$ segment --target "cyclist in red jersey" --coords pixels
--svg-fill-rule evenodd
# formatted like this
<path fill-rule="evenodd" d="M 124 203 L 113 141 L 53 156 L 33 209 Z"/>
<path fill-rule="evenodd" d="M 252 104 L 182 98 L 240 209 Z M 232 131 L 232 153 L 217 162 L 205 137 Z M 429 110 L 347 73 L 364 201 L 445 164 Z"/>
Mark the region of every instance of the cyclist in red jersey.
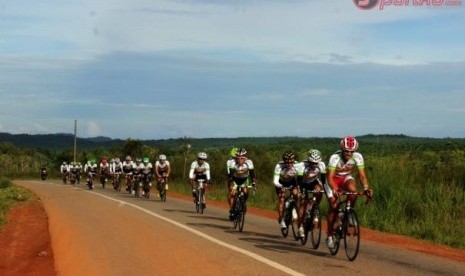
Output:
<path fill-rule="evenodd" d="M 359 152 L 355 152 L 358 148 L 358 141 L 352 136 L 346 136 L 340 140 L 340 149 L 329 158 L 328 166 L 327 181 L 325 185 L 325 189 L 329 204 L 329 210 L 327 224 L 327 238 L 326 243 L 329 248 L 334 248 L 333 231 L 336 215 L 336 209 L 338 205 L 337 197 L 339 192 L 357 192 L 357 183 L 355 179 L 352 175 L 352 171 L 356 168 L 358 172 L 359 179 L 364 189 L 366 195 L 371 199 L 373 191 L 369 189 L 368 180 L 365 171 L 363 156 Z M 351 202 L 353 207 L 357 196 L 349 196 L 348 200 Z"/>

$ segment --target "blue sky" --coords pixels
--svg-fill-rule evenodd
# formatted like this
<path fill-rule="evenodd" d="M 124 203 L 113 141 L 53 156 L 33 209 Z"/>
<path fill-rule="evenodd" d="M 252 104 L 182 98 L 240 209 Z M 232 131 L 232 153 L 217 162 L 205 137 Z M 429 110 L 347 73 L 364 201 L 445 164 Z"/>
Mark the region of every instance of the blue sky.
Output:
<path fill-rule="evenodd" d="M 78 137 L 108 136 L 113 138 L 158 139 L 188 137 L 300 136 L 305 137 L 339 137 L 349 134 L 403 134 L 422 137 L 465 137 L 463 118 L 465 114 L 465 2 L 458 6 L 390 6 L 383 9 L 361 10 L 351 1 L 330 0 L 284 1 L 268 0 L 201 1 L 181 0 L 167 1 L 145 0 L 95 0 L 0 1 L 0 132 L 39 134 L 74 132 L 74 120 L 78 120 Z"/>

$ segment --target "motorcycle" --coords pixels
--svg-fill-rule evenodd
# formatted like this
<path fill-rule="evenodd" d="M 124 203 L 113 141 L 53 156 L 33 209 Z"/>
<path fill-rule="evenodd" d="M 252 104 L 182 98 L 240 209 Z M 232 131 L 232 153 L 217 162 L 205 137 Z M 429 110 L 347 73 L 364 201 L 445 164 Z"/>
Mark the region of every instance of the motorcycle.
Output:
<path fill-rule="evenodd" d="M 41 178 L 42 180 L 46 180 L 48 174 L 46 169 L 44 168 L 42 168 L 41 171 Z"/>

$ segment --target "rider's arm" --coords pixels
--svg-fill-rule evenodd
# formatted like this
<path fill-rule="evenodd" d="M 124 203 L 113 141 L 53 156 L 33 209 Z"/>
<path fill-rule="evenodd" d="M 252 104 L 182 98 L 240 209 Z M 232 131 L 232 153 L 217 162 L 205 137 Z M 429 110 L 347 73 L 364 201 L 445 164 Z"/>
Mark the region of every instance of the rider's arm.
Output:
<path fill-rule="evenodd" d="M 168 161 L 166 161 L 167 165 L 166 166 L 166 177 L 168 178 L 170 174 L 171 170 L 171 167 Z"/>
<path fill-rule="evenodd" d="M 194 171 L 196 166 L 196 162 L 194 162 L 196 161 L 192 162 L 189 173 L 189 179 L 194 180 L 195 178 Z"/>
<path fill-rule="evenodd" d="M 282 188 L 282 184 L 279 181 L 280 176 L 281 168 L 280 164 L 277 164 L 274 171 L 273 182 L 274 186 L 278 188 Z"/>
<path fill-rule="evenodd" d="M 206 172 L 205 170 L 206 177 L 208 182 L 210 182 L 211 178 L 210 173 L 210 167 L 208 163 L 205 163 L 206 167 Z"/>

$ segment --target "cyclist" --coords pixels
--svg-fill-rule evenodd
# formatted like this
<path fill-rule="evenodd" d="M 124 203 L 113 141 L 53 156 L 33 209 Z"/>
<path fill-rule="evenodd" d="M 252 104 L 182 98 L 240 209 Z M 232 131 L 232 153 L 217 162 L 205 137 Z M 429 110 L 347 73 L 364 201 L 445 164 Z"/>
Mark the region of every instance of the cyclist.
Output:
<path fill-rule="evenodd" d="M 118 187 L 116 185 L 116 180 L 123 172 L 123 163 L 121 163 L 119 158 L 115 158 L 113 163 L 111 164 L 110 165 L 110 171 L 113 177 L 113 184 L 115 191 Z"/>
<path fill-rule="evenodd" d="M 236 198 L 238 188 L 243 186 L 244 195 L 246 201 L 248 196 L 248 187 L 256 187 L 256 180 L 253 162 L 247 158 L 247 152 L 245 148 L 241 148 L 236 151 L 236 160 L 232 166 L 229 170 L 228 181 L 230 183 L 229 204 L 230 209 L 229 214 L 229 219 L 234 221 L 234 213 L 233 208 L 234 202 Z"/>
<path fill-rule="evenodd" d="M 78 171 L 79 169 L 77 163 L 78 162 L 71 162 L 69 166 L 69 172 L 70 180 L 73 177 L 76 181 L 77 179 Z"/>
<path fill-rule="evenodd" d="M 286 151 L 282 156 L 282 160 L 275 166 L 273 182 L 275 186 L 276 193 L 278 197 L 278 221 L 282 229 L 287 228 L 285 222 L 283 218 L 284 205 L 285 199 L 285 188 L 290 188 L 291 195 L 292 195 L 296 201 L 298 196 L 297 173 L 297 164 L 295 161 L 296 155 L 291 151 Z"/>
<path fill-rule="evenodd" d="M 126 181 L 126 190 L 127 192 L 131 192 L 132 187 L 131 186 L 131 182 L 132 180 L 134 163 L 132 160 L 131 155 L 130 157 L 129 155 L 125 157 L 125 159 L 122 164 L 123 168 L 123 171 L 125 175 Z"/>
<path fill-rule="evenodd" d="M 148 184 L 151 188 L 152 184 L 150 182 L 152 178 L 152 174 L 153 166 L 148 157 L 144 157 L 143 160 L 143 164 L 142 175 L 143 183 L 148 183 Z M 145 193 L 144 189 L 143 191 L 143 195 Z"/>
<path fill-rule="evenodd" d="M 88 160 L 84 167 L 84 171 L 86 175 L 87 179 L 87 183 L 89 186 L 91 182 L 95 177 L 95 176 L 97 173 L 97 164 L 95 159 L 91 159 L 93 160 Z M 92 187 L 90 188 L 93 188 L 93 184 Z"/>
<path fill-rule="evenodd" d="M 353 192 L 357 192 L 357 184 L 355 179 L 352 175 L 352 171 L 357 168 L 359 179 L 364 188 L 364 192 L 370 200 L 371 199 L 373 191 L 369 189 L 368 181 L 364 167 L 364 160 L 362 154 L 356 151 L 359 145 L 357 140 L 352 136 L 346 136 L 340 140 L 340 149 L 331 156 L 328 163 L 328 167 L 327 182 L 324 187 L 327 195 L 329 206 L 329 210 L 327 224 L 327 239 L 326 241 L 328 248 L 334 248 L 333 231 L 336 215 L 336 210 L 338 206 L 337 196 L 339 192 L 345 192 L 343 191 Z M 356 196 L 349 196 L 348 199 L 354 207 Z"/>
<path fill-rule="evenodd" d="M 316 149 L 310 149 L 308 153 L 308 157 L 306 161 L 301 162 L 298 166 L 298 177 L 299 188 L 300 192 L 307 191 L 313 191 L 317 192 L 314 195 L 316 200 L 313 204 L 319 205 L 322 198 L 322 194 L 318 192 L 323 191 L 323 186 L 326 182 L 326 168 L 325 164 L 322 160 L 321 152 Z M 303 225 L 302 226 L 305 215 L 305 209 L 311 200 L 308 197 L 308 193 L 301 193 L 299 199 L 298 223 L 299 229 L 299 237 L 305 237 Z"/>
<path fill-rule="evenodd" d="M 135 165 L 134 163 L 133 170 L 133 177 L 135 180 L 134 185 L 132 188 L 132 194 L 135 194 L 136 189 L 140 188 L 137 186 L 141 184 L 140 183 L 142 179 L 142 172 L 144 168 L 144 165 L 141 158 L 136 158 Z"/>
<path fill-rule="evenodd" d="M 195 184 L 197 180 L 201 179 L 205 180 L 205 186 L 203 187 L 207 188 L 206 187 L 210 181 L 210 167 L 208 163 L 206 162 L 207 158 L 207 154 L 204 152 L 199 152 L 197 156 L 197 160 L 193 161 L 191 164 L 189 173 L 189 177 L 192 189 L 192 194 L 194 198 L 194 200 L 195 204 L 197 199 L 196 196 L 196 189 Z M 206 192 L 206 189 L 203 190 Z"/>
<path fill-rule="evenodd" d="M 81 163 L 82 162 L 77 162 L 77 172 L 76 179 L 78 184 L 80 184 L 80 180 L 83 169 L 83 167 Z"/>
<path fill-rule="evenodd" d="M 66 161 L 64 161 L 60 167 L 60 172 L 62 176 L 63 181 L 66 185 L 66 179 L 67 181 L 69 171 L 69 167 Z"/>
<path fill-rule="evenodd" d="M 158 159 L 155 164 L 155 169 L 154 169 L 157 180 L 157 188 L 159 192 L 161 189 L 161 184 L 164 179 L 165 183 L 165 189 L 168 190 L 168 184 L 169 178 L 171 171 L 170 163 L 167 159 L 166 155 L 162 154 L 158 155 Z"/>
<path fill-rule="evenodd" d="M 106 181 L 108 176 L 110 173 L 110 164 L 108 162 L 107 158 L 102 158 L 102 159 L 99 165 L 99 174 L 100 176 L 105 178 L 104 180 Z"/>

